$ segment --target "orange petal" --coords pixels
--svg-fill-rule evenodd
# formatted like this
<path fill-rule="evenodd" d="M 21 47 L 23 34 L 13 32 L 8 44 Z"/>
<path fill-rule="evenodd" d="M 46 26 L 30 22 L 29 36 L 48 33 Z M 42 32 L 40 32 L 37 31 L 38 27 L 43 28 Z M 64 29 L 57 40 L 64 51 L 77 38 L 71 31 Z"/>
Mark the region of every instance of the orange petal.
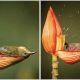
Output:
<path fill-rule="evenodd" d="M 73 64 L 80 61 L 80 51 L 57 51 L 57 53 L 58 57 L 62 59 L 65 63 L 72 64 Z"/>
<path fill-rule="evenodd" d="M 20 61 L 24 59 L 23 57 L 0 57 L 0 70 L 5 68 L 11 65 Z"/>
<path fill-rule="evenodd" d="M 59 23 L 55 14 L 54 10 L 50 7 L 50 10 L 53 15 L 56 25 L 57 34 L 57 38 L 56 41 L 57 39 L 56 44 L 56 51 L 59 50 L 63 50 L 64 49 L 65 37 L 62 33 L 62 31 Z"/>
<path fill-rule="evenodd" d="M 56 47 L 56 33 L 57 35 L 56 30 L 56 26 L 55 22 L 51 8 L 51 6 L 48 12 L 45 24 L 43 29 L 42 36 L 42 43 L 44 48 L 47 53 L 55 53 Z"/>
<path fill-rule="evenodd" d="M 65 39 L 65 35 L 61 35 L 57 36 L 56 49 L 56 51 L 60 50 L 64 50 Z"/>
<path fill-rule="evenodd" d="M 61 33 L 62 35 L 62 30 L 59 22 L 55 14 L 54 10 L 50 7 L 50 10 L 54 18 L 56 25 L 57 35 L 58 37 Z"/>

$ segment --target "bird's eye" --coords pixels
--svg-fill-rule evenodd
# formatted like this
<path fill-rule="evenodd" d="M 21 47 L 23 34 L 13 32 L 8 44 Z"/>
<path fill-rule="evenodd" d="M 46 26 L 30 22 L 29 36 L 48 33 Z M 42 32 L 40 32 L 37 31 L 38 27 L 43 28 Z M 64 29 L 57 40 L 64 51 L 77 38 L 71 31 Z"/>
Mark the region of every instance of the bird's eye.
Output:
<path fill-rule="evenodd" d="M 65 48 L 66 50 L 69 46 L 68 43 L 65 43 Z"/>
<path fill-rule="evenodd" d="M 23 56 L 26 56 L 26 53 L 23 53 Z"/>

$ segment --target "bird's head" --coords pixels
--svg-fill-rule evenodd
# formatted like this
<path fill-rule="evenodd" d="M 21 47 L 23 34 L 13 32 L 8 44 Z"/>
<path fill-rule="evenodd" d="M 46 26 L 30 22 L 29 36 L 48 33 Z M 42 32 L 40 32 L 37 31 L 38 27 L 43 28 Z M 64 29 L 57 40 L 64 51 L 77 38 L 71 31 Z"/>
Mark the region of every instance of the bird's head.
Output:
<path fill-rule="evenodd" d="M 18 48 L 19 54 L 22 56 L 28 56 L 36 53 L 37 52 L 33 52 L 29 51 L 30 50 L 25 47 L 21 46 L 19 47 Z"/>

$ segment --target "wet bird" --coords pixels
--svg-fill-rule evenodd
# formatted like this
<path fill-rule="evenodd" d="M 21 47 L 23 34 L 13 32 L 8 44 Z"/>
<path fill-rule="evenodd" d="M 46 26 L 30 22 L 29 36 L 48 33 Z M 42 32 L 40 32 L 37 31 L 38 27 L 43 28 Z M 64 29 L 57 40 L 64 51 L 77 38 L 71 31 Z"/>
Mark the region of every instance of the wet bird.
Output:
<path fill-rule="evenodd" d="M 28 49 L 27 48 L 22 46 L 18 47 L 14 46 L 2 46 L 4 47 L 0 47 L 0 69 L 3 69 L 9 66 L 17 63 L 22 61 L 26 59 L 31 55 L 36 53 L 37 52 L 32 52 Z"/>

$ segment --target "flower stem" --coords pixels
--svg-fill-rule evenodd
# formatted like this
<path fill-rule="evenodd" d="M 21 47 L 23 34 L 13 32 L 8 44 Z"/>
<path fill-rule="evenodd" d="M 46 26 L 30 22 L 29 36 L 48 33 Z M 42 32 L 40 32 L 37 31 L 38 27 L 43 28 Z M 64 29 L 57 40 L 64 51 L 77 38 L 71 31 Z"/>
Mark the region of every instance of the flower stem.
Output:
<path fill-rule="evenodd" d="M 57 80 L 58 72 L 58 59 L 56 55 L 52 55 L 52 78 L 53 80 Z"/>

